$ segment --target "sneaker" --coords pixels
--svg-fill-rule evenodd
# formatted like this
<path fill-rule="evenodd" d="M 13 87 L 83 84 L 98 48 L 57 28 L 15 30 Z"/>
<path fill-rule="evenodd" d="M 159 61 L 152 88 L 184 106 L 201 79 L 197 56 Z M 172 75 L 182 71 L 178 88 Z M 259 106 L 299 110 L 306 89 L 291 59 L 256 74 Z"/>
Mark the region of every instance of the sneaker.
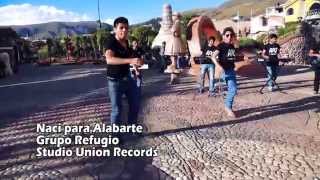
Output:
<path fill-rule="evenodd" d="M 232 110 L 232 109 L 225 107 L 225 112 L 226 112 L 228 117 L 234 118 L 237 116 L 235 114 Z"/>
<path fill-rule="evenodd" d="M 209 92 L 208 96 L 211 97 L 215 96 L 215 92 L 213 91 L 209 91 Z"/>
<path fill-rule="evenodd" d="M 275 84 L 272 88 L 274 92 L 274 90 L 279 90 L 279 87 L 276 85 Z"/>
<path fill-rule="evenodd" d="M 272 86 L 269 86 L 268 89 L 271 93 L 273 90 L 274 90 Z"/>
<path fill-rule="evenodd" d="M 204 93 L 204 90 L 202 89 L 198 89 L 197 93 L 198 91 L 198 94 L 200 94 Z"/>

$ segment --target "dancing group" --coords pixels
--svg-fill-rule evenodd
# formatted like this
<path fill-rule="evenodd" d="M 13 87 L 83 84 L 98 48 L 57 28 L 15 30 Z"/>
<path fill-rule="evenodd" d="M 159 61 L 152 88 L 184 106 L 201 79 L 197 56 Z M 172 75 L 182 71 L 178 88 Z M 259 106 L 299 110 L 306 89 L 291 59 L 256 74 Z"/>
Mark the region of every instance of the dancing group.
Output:
<path fill-rule="evenodd" d="M 139 83 L 137 83 L 137 78 L 133 77 L 130 71 L 130 64 L 134 67 L 135 74 L 139 76 L 139 72 L 138 67 L 143 65 L 143 60 L 135 44 L 133 49 L 129 47 L 128 40 L 128 32 L 129 24 L 127 18 L 120 17 L 114 20 L 114 36 L 107 42 L 106 47 L 107 76 L 108 82 L 108 91 L 111 102 L 112 109 L 111 114 L 111 124 L 121 125 L 122 99 L 123 94 L 125 94 L 129 103 L 128 122 L 129 125 L 136 124 L 140 105 L 140 96 Z M 216 66 L 223 70 L 222 78 L 225 80 L 228 89 L 225 99 L 225 110 L 227 115 L 231 117 L 236 117 L 232 108 L 235 96 L 237 93 L 237 84 L 235 67 L 236 55 L 236 49 L 234 44 L 236 36 L 234 30 L 230 27 L 223 29 L 223 40 L 218 46 L 214 46 L 215 37 L 208 37 L 206 47 L 202 49 L 203 55 L 206 58 L 201 58 L 201 66 L 199 93 L 204 93 L 204 77 L 207 71 L 209 74 L 209 96 L 215 96 L 215 81 L 214 76 Z M 277 43 L 277 35 L 271 34 L 268 42 L 263 49 L 262 56 L 266 61 L 266 68 L 268 72 L 268 89 L 273 92 L 276 89 L 275 82 L 278 72 L 280 47 Z M 181 44 L 179 23 L 173 26 L 173 37 L 166 46 L 166 54 L 170 55 L 172 63 L 167 69 L 170 73 L 175 74 L 177 70 L 176 65 L 178 55 L 185 53 L 185 50 Z M 319 91 L 320 70 L 319 63 L 312 63 L 319 65 L 314 65 L 315 72 L 314 90 L 316 95 Z M 319 62 L 320 58 L 319 49 L 312 47 L 309 54 L 313 62 Z"/>

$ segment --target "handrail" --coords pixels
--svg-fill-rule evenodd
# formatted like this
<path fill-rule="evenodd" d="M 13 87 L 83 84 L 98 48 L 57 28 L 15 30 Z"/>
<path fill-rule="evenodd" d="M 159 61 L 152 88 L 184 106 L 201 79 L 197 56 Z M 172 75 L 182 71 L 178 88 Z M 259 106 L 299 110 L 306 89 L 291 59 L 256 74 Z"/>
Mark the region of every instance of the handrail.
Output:
<path fill-rule="evenodd" d="M 307 16 L 320 15 L 320 9 L 314 9 L 316 10 L 311 10 L 307 12 Z"/>

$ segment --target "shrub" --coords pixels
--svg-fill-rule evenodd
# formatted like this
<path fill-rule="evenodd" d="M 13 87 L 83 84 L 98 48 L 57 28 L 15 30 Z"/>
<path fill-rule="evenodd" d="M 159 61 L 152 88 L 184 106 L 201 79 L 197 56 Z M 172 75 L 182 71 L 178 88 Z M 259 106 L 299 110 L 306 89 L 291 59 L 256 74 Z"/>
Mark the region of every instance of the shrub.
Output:
<path fill-rule="evenodd" d="M 267 39 L 268 35 L 267 34 L 263 34 L 257 37 L 257 42 L 258 42 L 263 44 L 266 39 Z"/>
<path fill-rule="evenodd" d="M 260 47 L 262 43 L 259 42 L 253 39 L 247 38 L 241 38 L 239 44 L 240 42 L 239 46 L 240 44 L 240 49 L 244 49 L 249 48 L 249 49 L 253 48 L 255 49 Z"/>
<path fill-rule="evenodd" d="M 49 56 L 48 49 L 47 45 L 45 46 L 44 46 L 40 49 L 38 51 L 38 56 L 40 60 L 43 60 L 48 58 Z"/>
<path fill-rule="evenodd" d="M 286 36 L 288 34 L 294 33 L 296 30 L 298 23 L 296 22 L 289 22 L 291 23 L 286 23 L 285 27 L 282 27 L 278 29 L 278 35 L 279 37 L 284 36 Z"/>

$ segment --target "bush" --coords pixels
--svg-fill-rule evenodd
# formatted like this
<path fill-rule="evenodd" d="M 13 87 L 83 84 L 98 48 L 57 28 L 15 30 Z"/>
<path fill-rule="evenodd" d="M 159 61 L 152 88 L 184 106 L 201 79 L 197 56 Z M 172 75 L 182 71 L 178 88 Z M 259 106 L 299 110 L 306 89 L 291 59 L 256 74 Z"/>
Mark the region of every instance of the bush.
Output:
<path fill-rule="evenodd" d="M 253 39 L 247 38 L 241 38 L 239 43 L 240 47 L 240 49 L 247 48 L 251 49 L 252 48 L 259 48 L 262 43 L 259 42 Z"/>
<path fill-rule="evenodd" d="M 38 56 L 40 60 L 47 59 L 49 56 L 48 49 L 47 45 L 45 46 L 44 46 L 40 49 L 38 51 Z"/>
<path fill-rule="evenodd" d="M 289 22 L 291 23 L 286 23 L 285 27 L 279 28 L 278 31 L 278 35 L 279 37 L 289 35 L 287 34 L 293 33 L 295 32 L 298 24 L 297 22 Z"/>
<path fill-rule="evenodd" d="M 268 35 L 267 34 L 263 34 L 257 37 L 257 42 L 258 42 L 263 44 L 266 39 L 267 39 Z"/>

